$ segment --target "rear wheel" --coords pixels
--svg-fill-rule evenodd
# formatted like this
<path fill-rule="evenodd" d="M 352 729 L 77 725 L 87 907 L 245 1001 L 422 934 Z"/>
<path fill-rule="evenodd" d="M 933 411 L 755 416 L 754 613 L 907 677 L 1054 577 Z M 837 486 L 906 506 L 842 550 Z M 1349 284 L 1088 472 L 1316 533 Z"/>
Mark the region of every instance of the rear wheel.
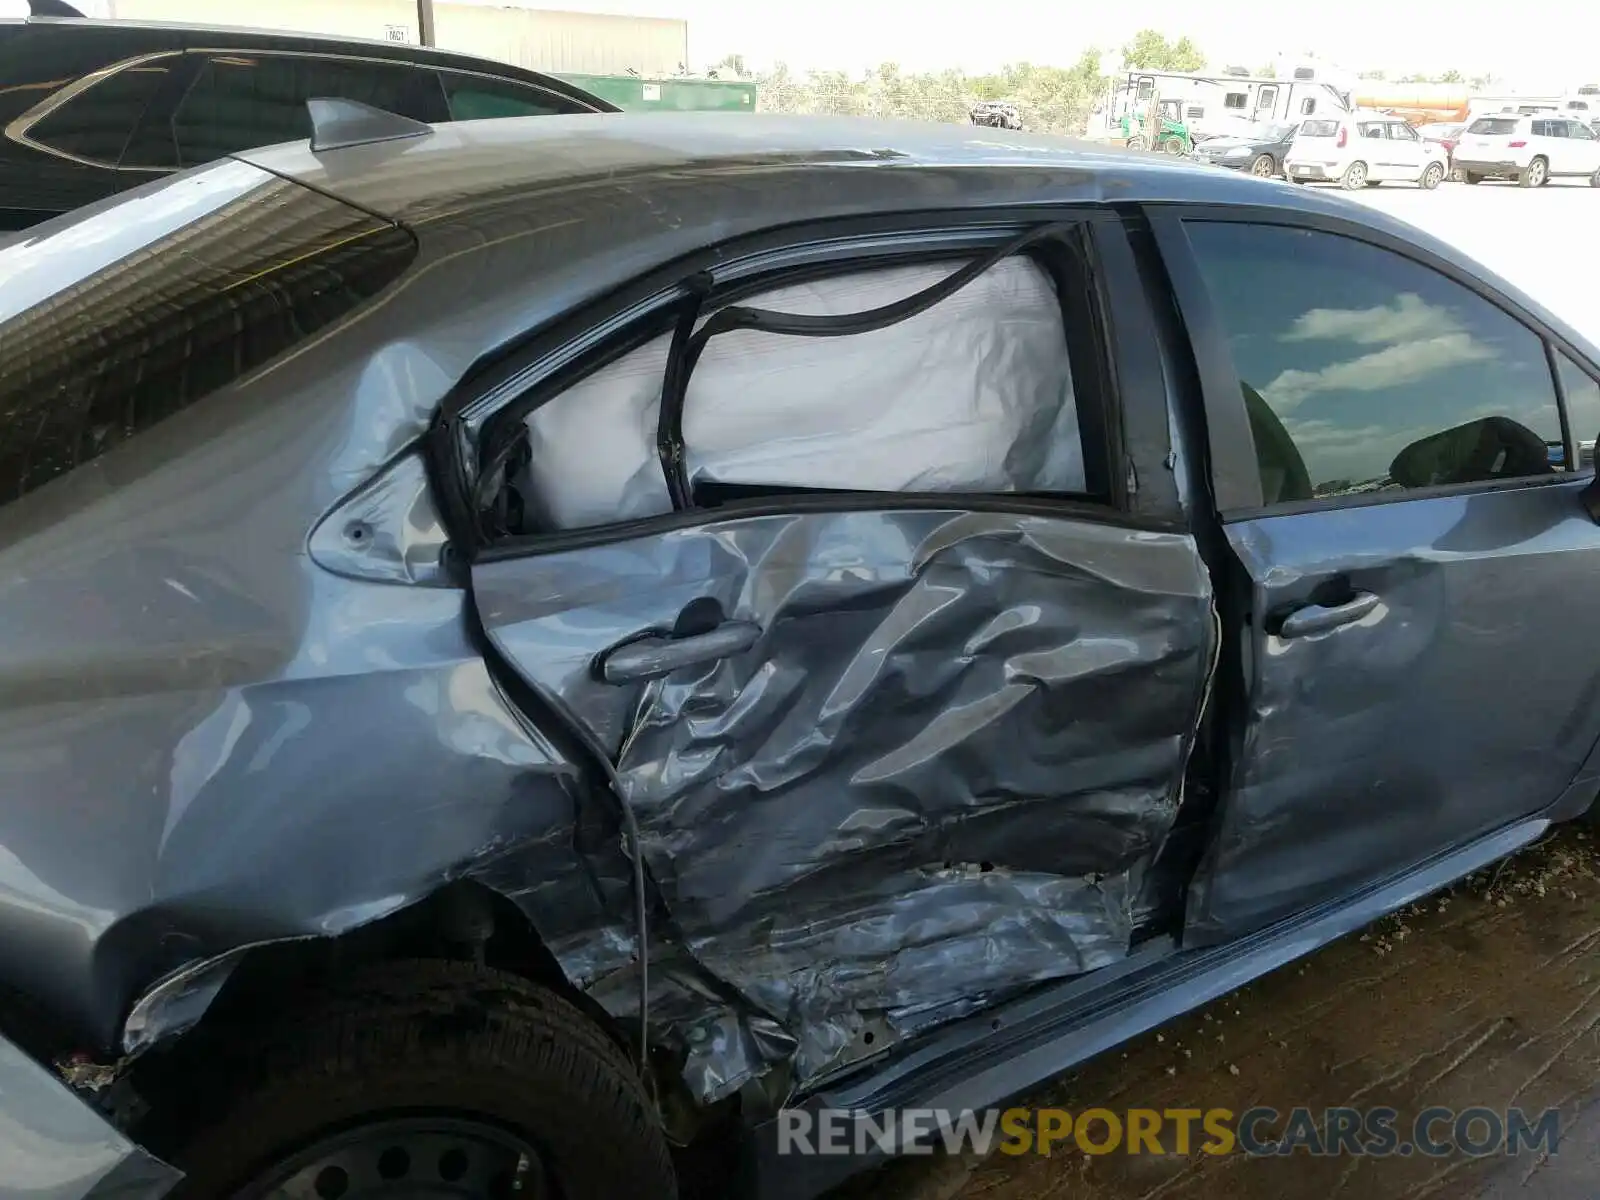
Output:
<path fill-rule="evenodd" d="M 1519 175 L 1518 182 L 1521 187 L 1530 188 L 1543 186 L 1548 181 L 1548 166 L 1546 160 L 1541 157 L 1535 157 Z"/>
<path fill-rule="evenodd" d="M 1175 156 L 1180 156 L 1186 153 L 1186 147 L 1184 142 L 1181 138 L 1175 137 L 1171 137 L 1162 142 L 1162 148 L 1165 153 Z"/>
<path fill-rule="evenodd" d="M 1252 162 L 1251 173 L 1257 177 L 1270 178 L 1277 172 L 1274 161 L 1270 154 L 1261 154 Z"/>
<path fill-rule="evenodd" d="M 1600 188 L 1600 170 L 1597 170 L 1595 174 L 1590 177 L 1589 184 L 1592 188 Z"/>
<path fill-rule="evenodd" d="M 1368 179 L 1368 170 L 1365 162 L 1357 161 L 1349 165 L 1341 178 L 1341 185 L 1344 189 L 1354 191 L 1366 186 Z"/>
<path fill-rule="evenodd" d="M 1445 172 L 1442 165 L 1436 162 L 1428 165 L 1423 173 L 1419 182 L 1421 187 L 1426 190 L 1434 190 L 1438 188 L 1443 180 Z"/>
<path fill-rule="evenodd" d="M 198 1079 L 192 1131 L 157 1140 L 185 1175 L 171 1200 L 363 1200 L 401 1196 L 445 1200 L 612 1200 L 618 1197 L 675 1197 L 676 1185 L 666 1143 L 651 1103 L 629 1060 L 604 1032 L 555 994 L 512 976 L 467 964 L 417 961 L 372 970 L 243 1047 L 221 1045 Z"/>

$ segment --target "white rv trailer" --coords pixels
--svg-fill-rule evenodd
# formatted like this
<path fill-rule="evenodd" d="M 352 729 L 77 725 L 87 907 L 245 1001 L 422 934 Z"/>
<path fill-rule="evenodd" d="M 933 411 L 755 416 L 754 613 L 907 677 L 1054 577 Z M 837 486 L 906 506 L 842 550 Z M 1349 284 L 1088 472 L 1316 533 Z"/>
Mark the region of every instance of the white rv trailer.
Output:
<path fill-rule="evenodd" d="M 1349 111 L 1351 105 L 1349 92 L 1321 78 L 1314 67 L 1294 68 L 1287 76 L 1265 77 L 1232 70 L 1220 72 L 1171 72 L 1129 69 L 1115 80 L 1107 110 L 1112 124 L 1131 112 L 1142 112 L 1153 96 L 1180 103 L 1182 119 L 1192 132 L 1204 135 L 1232 132 L 1242 124 L 1303 119 L 1314 114 Z"/>

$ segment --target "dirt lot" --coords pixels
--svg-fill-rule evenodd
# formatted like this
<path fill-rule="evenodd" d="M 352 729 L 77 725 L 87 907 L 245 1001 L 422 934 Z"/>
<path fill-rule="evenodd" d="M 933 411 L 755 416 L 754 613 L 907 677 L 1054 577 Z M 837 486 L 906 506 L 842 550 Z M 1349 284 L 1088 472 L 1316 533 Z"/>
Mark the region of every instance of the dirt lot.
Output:
<path fill-rule="evenodd" d="M 890 1200 L 1292 1200 L 1412 1200 L 1481 1197 L 1491 1200 L 1589 1200 L 1600 1178 L 1600 978 L 1600 859 L 1594 834 L 1570 828 L 1456 888 L 1085 1066 L 1031 1101 L 1069 1108 L 1275 1108 L 1392 1105 L 1405 1117 L 1431 1105 L 1561 1110 L 1562 1139 L 1556 1156 L 1336 1158 L 1085 1155 L 907 1162 L 846 1189 L 839 1198 Z M 1432 193 L 1390 185 L 1356 198 L 1422 226 L 1483 260 L 1600 342 L 1600 245 L 1583 233 L 1600 213 L 1600 191 L 1560 184 L 1532 193 L 1514 187 L 1448 185 Z"/>

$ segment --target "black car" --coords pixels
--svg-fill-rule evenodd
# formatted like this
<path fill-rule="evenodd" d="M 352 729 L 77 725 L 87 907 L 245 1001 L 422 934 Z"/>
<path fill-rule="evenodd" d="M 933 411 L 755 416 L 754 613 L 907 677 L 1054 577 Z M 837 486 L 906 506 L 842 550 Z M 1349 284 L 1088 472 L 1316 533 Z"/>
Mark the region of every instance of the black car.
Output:
<path fill-rule="evenodd" d="M 82 19 L 55 15 L 72 11 L 56 0 L 33 0 L 31 19 L 0 21 L 0 231 L 19 229 L 167 173 L 253 147 L 306 138 L 310 132 L 306 101 L 314 97 L 346 97 L 431 124 L 473 118 L 615 111 L 615 106 L 556 78 L 498 62 L 403 44 L 222 28 Z"/>
<path fill-rule="evenodd" d="M 1283 176 L 1284 162 L 1298 127 L 1298 122 L 1277 122 L 1254 126 L 1242 134 L 1211 138 L 1197 144 L 1192 156 L 1197 161 L 1249 172 L 1260 177 Z"/>

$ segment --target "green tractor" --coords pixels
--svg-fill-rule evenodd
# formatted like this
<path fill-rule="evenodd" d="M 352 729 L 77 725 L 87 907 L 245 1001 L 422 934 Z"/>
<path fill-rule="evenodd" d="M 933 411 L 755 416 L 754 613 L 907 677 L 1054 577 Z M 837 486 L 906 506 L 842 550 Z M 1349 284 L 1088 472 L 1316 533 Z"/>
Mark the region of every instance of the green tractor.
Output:
<path fill-rule="evenodd" d="M 1153 96 L 1143 116 L 1130 113 L 1122 118 L 1121 127 L 1122 137 L 1129 148 L 1143 150 L 1153 149 L 1175 156 L 1189 155 L 1193 150 L 1194 143 L 1191 133 L 1182 119 L 1181 104 L 1178 100 L 1164 100 Z M 1152 141 L 1151 123 L 1147 115 L 1152 112 L 1156 114 Z"/>

